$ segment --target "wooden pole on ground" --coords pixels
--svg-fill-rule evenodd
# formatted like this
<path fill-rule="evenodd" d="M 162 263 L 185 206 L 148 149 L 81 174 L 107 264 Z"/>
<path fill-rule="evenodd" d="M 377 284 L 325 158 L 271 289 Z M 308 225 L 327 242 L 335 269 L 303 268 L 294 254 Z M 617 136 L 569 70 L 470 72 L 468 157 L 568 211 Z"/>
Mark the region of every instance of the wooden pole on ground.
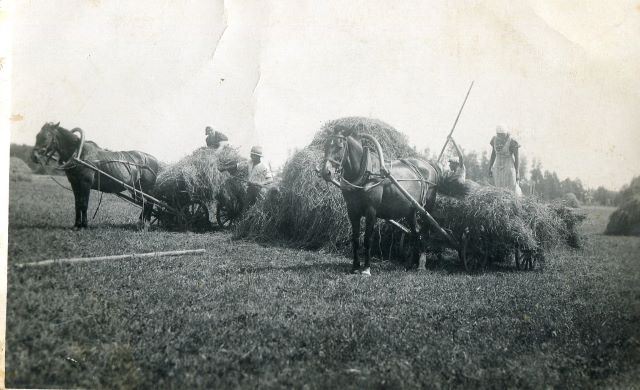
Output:
<path fill-rule="evenodd" d="M 20 268 L 35 266 L 45 266 L 60 263 L 81 263 L 99 261 L 111 260 L 132 259 L 152 257 L 158 257 L 173 256 L 197 254 L 202 254 L 206 252 L 205 249 L 196 249 L 192 250 L 181 250 L 144 253 L 137 253 L 118 255 L 79 258 L 72 258 L 52 259 L 40 261 L 17 264 L 15 265 Z"/>

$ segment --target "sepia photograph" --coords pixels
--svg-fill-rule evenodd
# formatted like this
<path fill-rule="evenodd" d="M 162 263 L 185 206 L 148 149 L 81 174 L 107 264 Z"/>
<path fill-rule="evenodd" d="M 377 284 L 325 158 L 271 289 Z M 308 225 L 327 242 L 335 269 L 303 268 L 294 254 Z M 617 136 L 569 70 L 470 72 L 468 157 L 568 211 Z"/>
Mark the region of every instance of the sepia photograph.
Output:
<path fill-rule="evenodd" d="M 0 0 L 0 107 L 3 144 L 0 261 L 0 388 L 217 389 L 639 389 L 640 380 L 640 1 L 636 0 L 460 0 L 456 1 L 306 0 Z"/>

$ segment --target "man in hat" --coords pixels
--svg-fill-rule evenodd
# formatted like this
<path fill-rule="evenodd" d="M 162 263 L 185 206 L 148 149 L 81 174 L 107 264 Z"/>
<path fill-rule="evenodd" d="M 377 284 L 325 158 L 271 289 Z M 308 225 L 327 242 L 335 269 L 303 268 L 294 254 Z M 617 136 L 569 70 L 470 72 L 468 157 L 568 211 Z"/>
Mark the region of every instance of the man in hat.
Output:
<path fill-rule="evenodd" d="M 464 184 L 466 179 L 466 168 L 464 164 L 464 159 L 462 151 L 452 137 L 449 137 L 450 142 L 454 147 L 458 156 L 457 160 L 453 159 L 449 159 L 449 164 L 450 172 L 449 177 L 454 180 L 461 184 Z"/>
<path fill-rule="evenodd" d="M 254 204 L 257 200 L 265 195 L 267 190 L 267 186 L 273 183 L 273 176 L 271 170 L 265 163 L 261 161 L 263 155 L 262 146 L 252 146 L 250 154 L 251 161 L 249 162 L 248 173 L 247 204 L 250 206 Z"/>
<path fill-rule="evenodd" d="M 516 140 L 512 138 L 505 125 L 498 125 L 496 129 L 496 135 L 491 139 L 490 143 L 492 147 L 492 152 L 489 164 L 489 176 L 494 178 L 494 183 L 496 187 L 506 188 L 515 192 L 518 196 L 522 193 L 518 184 L 519 178 L 519 148 L 520 146 Z"/>
<path fill-rule="evenodd" d="M 205 132 L 207 136 L 206 139 L 207 147 L 214 149 L 214 151 L 218 151 L 224 148 L 224 146 L 228 144 L 228 139 L 226 135 L 218 131 L 214 131 L 211 127 L 207 126 Z"/>

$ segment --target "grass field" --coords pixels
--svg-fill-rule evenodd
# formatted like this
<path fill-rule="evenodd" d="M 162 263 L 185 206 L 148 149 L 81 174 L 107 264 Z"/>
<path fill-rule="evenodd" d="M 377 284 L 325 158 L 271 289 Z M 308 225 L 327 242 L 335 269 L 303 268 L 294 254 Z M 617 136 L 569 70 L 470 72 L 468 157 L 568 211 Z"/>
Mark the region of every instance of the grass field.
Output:
<path fill-rule="evenodd" d="M 69 229 L 73 222 L 73 195 L 45 177 L 35 177 L 33 181 L 10 183 L 10 205 L 6 375 L 8 387 L 209 388 L 247 387 L 342 388 L 640 388 L 640 238 L 601 236 L 612 208 L 590 208 L 583 228 L 588 238 L 582 251 L 560 251 L 550 254 L 543 271 L 515 272 L 508 267 L 470 276 L 450 261 L 420 274 L 389 262 L 374 262 L 372 278 L 349 275 L 350 260 L 344 257 L 231 240 L 229 233 L 203 234 L 135 231 L 138 210 L 106 194 L 99 212 L 88 231 L 74 232 Z M 18 269 L 13 264 L 48 258 L 115 254 L 205 247 L 206 255 L 118 261 Z M 94 192 L 90 210 L 92 216 L 98 198 Z"/>

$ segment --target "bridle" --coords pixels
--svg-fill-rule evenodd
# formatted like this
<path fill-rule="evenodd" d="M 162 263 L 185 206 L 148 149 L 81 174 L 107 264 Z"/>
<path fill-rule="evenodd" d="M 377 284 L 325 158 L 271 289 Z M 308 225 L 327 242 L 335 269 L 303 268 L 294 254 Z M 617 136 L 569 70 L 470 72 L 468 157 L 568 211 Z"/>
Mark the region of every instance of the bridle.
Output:
<path fill-rule="evenodd" d="M 37 157 L 39 162 L 42 164 L 41 157 L 46 157 L 46 160 L 43 165 L 47 165 L 55 153 L 58 152 L 59 154 L 59 147 L 57 139 L 57 135 L 55 131 L 57 129 L 49 128 L 46 131 L 50 134 L 50 138 L 47 144 L 44 146 L 37 148 L 34 147 L 34 152 Z"/>
<path fill-rule="evenodd" d="M 344 163 L 347 157 L 349 150 L 349 143 L 346 136 L 338 134 L 330 136 L 327 142 L 341 142 L 343 150 L 342 156 L 340 162 L 334 159 L 326 156 L 325 160 L 331 163 L 334 168 L 339 179 L 339 182 L 333 182 L 336 184 L 343 190 L 369 190 L 379 185 L 383 182 L 379 179 L 374 185 L 366 185 L 366 183 L 371 176 L 380 176 L 366 171 L 365 160 L 365 154 L 363 154 L 363 161 L 361 161 L 361 169 L 362 171 L 354 183 L 346 179 L 343 174 L 344 168 Z"/>
<path fill-rule="evenodd" d="M 342 144 L 343 153 L 340 162 L 330 157 L 326 157 L 324 160 L 330 162 L 335 169 L 337 174 L 342 178 L 343 165 L 347 156 L 349 143 L 347 141 L 347 137 L 337 134 L 329 137 L 327 141 L 333 144 L 334 142 Z"/>
<path fill-rule="evenodd" d="M 56 126 L 47 128 L 47 132 L 51 135 L 50 139 L 47 145 L 34 150 L 40 164 L 43 165 L 47 165 L 56 152 L 60 155 L 60 149 L 58 141 L 58 133 L 59 125 L 53 125 Z M 60 166 L 55 168 L 62 170 L 70 169 L 75 167 L 74 157 L 79 158 L 82 154 L 84 143 L 84 132 L 79 128 L 74 128 L 70 133 L 80 133 L 80 144 L 77 151 L 74 152 L 69 160 L 65 162 Z M 40 158 L 41 154 L 48 158 L 43 164 Z"/>

